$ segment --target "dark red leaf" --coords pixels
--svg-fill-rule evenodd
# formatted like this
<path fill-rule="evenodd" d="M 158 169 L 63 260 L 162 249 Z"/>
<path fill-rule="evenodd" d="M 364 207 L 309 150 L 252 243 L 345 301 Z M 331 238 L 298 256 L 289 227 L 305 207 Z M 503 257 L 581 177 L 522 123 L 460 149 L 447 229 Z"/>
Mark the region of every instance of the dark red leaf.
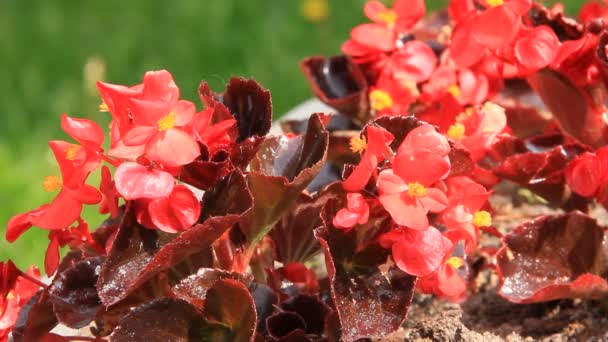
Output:
<path fill-rule="evenodd" d="M 331 58 L 319 57 L 311 57 L 304 60 L 300 65 L 303 72 L 311 87 L 314 94 L 323 102 L 358 121 L 363 123 L 369 120 L 367 93 L 368 91 L 368 83 L 363 73 L 359 68 L 351 59 L 346 56 L 336 56 Z"/>
<path fill-rule="evenodd" d="M 78 262 L 72 266 L 57 274 L 47 290 L 56 315 L 61 323 L 71 328 L 79 329 L 89 324 L 95 317 L 98 311 L 101 307 L 101 302 L 97 292 L 96 285 L 100 268 L 106 257 L 92 257 Z"/>
<path fill-rule="evenodd" d="M 239 132 L 237 142 L 239 143 L 246 139 L 255 136 L 265 136 L 270 130 L 272 118 L 272 104 L 270 92 L 262 87 L 253 79 L 245 79 L 240 77 L 231 79 L 223 95 L 223 102 L 230 111 L 237 121 L 238 131 Z"/>
<path fill-rule="evenodd" d="M 219 324 L 207 322 L 204 317 L 195 307 L 184 301 L 177 299 L 164 298 L 140 305 L 122 319 L 111 336 L 111 340 L 116 342 L 137 341 L 166 342 L 189 341 L 219 341 L 227 337 L 228 329 Z"/>
<path fill-rule="evenodd" d="M 342 340 L 347 341 L 354 341 L 360 338 L 381 338 L 390 334 L 399 328 L 405 319 L 413 294 L 417 278 L 406 274 L 394 266 L 382 269 L 378 268 L 386 263 L 389 252 L 375 244 L 370 245 L 363 249 L 358 246 L 355 228 L 348 233 L 334 227 L 331 219 L 343 205 L 342 201 L 332 199 L 328 201 L 323 211 L 324 228 L 315 232 L 323 249 L 330 282 L 333 301 L 340 320 Z"/>
<path fill-rule="evenodd" d="M 228 159 L 219 162 L 211 161 L 206 161 L 197 159 L 182 168 L 180 175 L 180 180 L 202 190 L 207 190 L 219 183 L 222 179 L 232 171 L 232 165 Z"/>
<path fill-rule="evenodd" d="M 28 301 L 23 307 L 20 312 L 16 323 L 12 330 L 13 342 L 22 342 L 35 341 L 39 340 L 53 329 L 59 323 L 54 313 L 52 304 L 50 303 L 48 294 L 41 290 Z"/>
<path fill-rule="evenodd" d="M 101 269 L 97 285 L 98 295 L 105 306 L 113 305 L 123 299 L 141 283 L 140 274 L 150 262 L 160 247 L 170 241 L 170 235 L 142 227 L 137 222 L 134 211 L 130 203 L 126 207 L 120 224 L 118 233 L 106 260 Z"/>
<path fill-rule="evenodd" d="M 266 318 L 270 316 L 275 310 L 275 306 L 278 305 L 279 298 L 275 292 L 271 288 L 266 285 L 258 283 L 253 283 L 250 287 L 250 291 L 254 301 L 256 309 L 257 317 L 258 317 L 257 330 L 258 333 L 264 333 L 266 330 Z"/>
<path fill-rule="evenodd" d="M 608 285 L 605 280 L 599 276 L 606 271 L 604 241 L 604 230 L 594 219 L 580 212 L 571 212 L 560 216 L 544 216 L 521 225 L 503 238 L 503 246 L 497 255 L 499 271 L 502 278 L 499 294 L 513 302 L 523 303 L 538 302 L 569 298 L 600 298 L 608 295 Z"/>
<path fill-rule="evenodd" d="M 317 296 L 305 295 L 297 295 L 281 303 L 281 307 L 283 310 L 297 313 L 302 318 L 305 323 L 305 332 L 312 334 L 321 334 L 325 329 L 325 325 L 326 317 L 330 310 Z"/>
<path fill-rule="evenodd" d="M 318 115 L 313 115 L 310 119 L 306 135 L 284 140 L 288 138 L 267 139 L 251 164 L 251 171 L 247 176 L 249 188 L 254 198 L 253 208 L 240 223 L 240 227 L 246 238 L 246 255 L 252 252 L 252 248 L 267 234 L 287 210 L 291 208 L 301 193 L 319 172 L 326 158 L 328 143 L 328 133 L 325 129 L 323 123 Z"/>
<path fill-rule="evenodd" d="M 245 285 L 238 281 L 230 279 L 218 280 L 207 292 L 204 309 L 205 315 L 208 321 L 213 322 L 217 322 L 230 329 L 223 337 L 225 341 L 253 341 L 255 334 L 257 318 L 255 310 L 255 305 L 251 294 Z"/>
<path fill-rule="evenodd" d="M 271 316 L 266 319 L 266 324 L 268 331 L 269 335 L 274 338 L 280 338 L 285 336 L 297 330 L 305 331 L 306 327 L 306 324 L 304 320 L 301 316 L 296 313 L 292 312 L 278 312 Z"/>
<path fill-rule="evenodd" d="M 226 279 L 233 279 L 247 284 L 250 280 L 238 273 L 230 272 L 217 269 L 207 268 L 201 268 L 195 273 L 182 280 L 172 288 L 172 291 L 177 298 L 187 301 L 198 309 L 202 309 L 207 291 L 210 288 L 219 280 Z"/>
<path fill-rule="evenodd" d="M 572 136 L 582 143 L 596 147 L 608 144 L 608 128 L 603 118 L 603 114 L 605 110 L 603 101 L 605 96 L 602 91 L 590 89 L 584 90 L 578 88 L 564 76 L 556 72 L 545 69 L 535 73 L 528 77 L 528 81 L 533 89 L 538 93 L 559 123 L 564 132 Z"/>

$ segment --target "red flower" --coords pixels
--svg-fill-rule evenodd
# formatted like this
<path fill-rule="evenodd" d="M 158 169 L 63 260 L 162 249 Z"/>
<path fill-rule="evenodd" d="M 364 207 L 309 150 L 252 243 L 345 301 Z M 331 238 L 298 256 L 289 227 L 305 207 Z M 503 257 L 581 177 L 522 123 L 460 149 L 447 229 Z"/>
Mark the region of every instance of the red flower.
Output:
<path fill-rule="evenodd" d="M 429 294 L 434 294 L 441 297 L 453 298 L 457 298 L 461 296 L 465 293 L 467 287 L 465 282 L 458 272 L 458 269 L 464 265 L 464 260 L 459 257 L 450 257 L 451 251 L 450 251 L 445 258 L 437 270 L 437 271 L 418 279 L 417 287 L 421 292 Z"/>
<path fill-rule="evenodd" d="M 172 191 L 169 195 L 161 198 L 137 200 L 136 205 L 136 217 L 139 223 L 148 228 L 153 229 L 158 229 L 170 233 L 175 233 L 189 228 L 197 222 L 200 216 L 201 210 L 201 206 L 199 201 L 191 190 L 184 185 L 175 185 Z"/>
<path fill-rule="evenodd" d="M 380 1 L 369 1 L 365 6 L 364 11 L 367 17 L 375 23 L 360 25 L 354 28 L 351 33 L 351 39 L 342 46 L 342 51 L 346 54 L 360 58 L 384 52 L 390 52 L 398 47 L 398 35 L 404 31 L 409 29 L 424 16 L 426 9 L 423 0 L 396 0 L 392 9 L 387 9 Z"/>
<path fill-rule="evenodd" d="M 333 225 L 339 228 L 343 228 L 348 231 L 358 224 L 364 224 L 368 222 L 370 209 L 363 196 L 359 193 L 349 193 L 347 196 L 347 208 L 341 209 L 336 215 L 333 220 Z"/>
<path fill-rule="evenodd" d="M 456 67 L 452 65 L 442 65 L 434 71 L 429 80 L 423 87 L 425 97 L 433 101 L 441 99 L 446 94 L 451 94 L 461 105 L 472 104 L 479 104 L 483 102 L 488 98 L 490 91 L 490 86 L 488 78 L 484 74 L 475 72 L 469 69 L 461 69 L 457 71 Z"/>
<path fill-rule="evenodd" d="M 596 154 L 586 153 L 573 160 L 568 166 L 565 171 L 566 181 L 573 191 L 582 196 L 587 197 L 593 197 L 599 195 L 602 190 L 606 185 L 608 181 L 608 147 L 604 147 L 597 150 Z"/>
<path fill-rule="evenodd" d="M 24 277 L 22 272 L 16 268 L 10 260 L 6 262 L 0 262 L 0 341 L 4 342 L 8 341 L 8 337 L 10 332 L 13 328 L 17 321 L 18 316 L 22 308 L 39 289 L 39 284 L 35 283 Z M 34 280 L 40 280 L 40 274 L 38 269 L 32 266 L 25 272 L 25 276 Z"/>
<path fill-rule="evenodd" d="M 448 206 L 442 214 L 442 220 L 449 230 L 456 233 L 454 236 L 465 241 L 467 253 L 471 252 L 477 247 L 478 231 L 478 227 L 486 227 L 492 225 L 490 213 L 481 210 L 491 193 L 487 191 L 484 187 L 467 177 L 454 177 L 446 180 L 449 191 L 448 194 Z"/>
<path fill-rule="evenodd" d="M 472 108 L 459 115 L 456 119 L 455 123 L 449 127 L 446 133 L 452 139 L 470 152 L 473 160 L 476 161 L 483 157 L 486 152 L 497 140 L 497 136 L 507 128 L 507 121 L 505 112 L 503 108 L 491 102 L 486 102 L 481 109 L 476 109 Z"/>
<path fill-rule="evenodd" d="M 97 245 L 97 244 L 90 233 L 89 226 L 84 220 L 78 218 L 78 224 L 73 227 L 50 231 L 48 236 L 49 238 L 49 244 L 45 256 L 45 273 L 50 276 L 55 273 L 60 261 L 60 248 L 68 245 L 73 248 L 80 246 L 88 246 L 94 249 L 101 254 L 105 254 L 105 248 Z"/>
<path fill-rule="evenodd" d="M 319 284 L 316 275 L 313 270 L 307 268 L 304 264 L 297 262 L 290 262 L 283 267 L 278 270 L 279 274 L 285 279 L 291 282 L 304 293 L 314 294 L 319 292 Z"/>
<path fill-rule="evenodd" d="M 67 227 L 79 218 L 84 204 L 98 204 L 101 200 L 101 196 L 98 190 L 94 187 L 84 183 L 84 179 L 89 173 L 88 169 L 93 169 L 93 164 L 99 165 L 98 155 L 92 156 L 87 149 L 62 141 L 51 141 L 49 144 L 60 167 L 62 179 L 56 176 L 46 176 L 43 186 L 46 191 L 60 191 L 53 201 L 29 212 L 17 215 L 10 219 L 7 226 L 6 237 L 9 242 L 13 242 L 23 233 L 33 225 L 44 229 L 61 229 Z M 91 162 L 90 157 L 98 161 Z"/>
<path fill-rule="evenodd" d="M 522 16 L 528 12 L 532 5 L 532 0 L 487 0 L 479 2 L 486 8 L 481 12 L 473 19 L 474 24 L 473 34 L 472 38 L 481 44 L 491 49 L 498 49 L 512 42 L 522 26 Z"/>
<path fill-rule="evenodd" d="M 360 163 L 357 166 L 343 183 L 344 189 L 350 192 L 355 192 L 363 189 L 368 182 L 372 174 L 375 173 L 379 162 L 385 159 L 387 155 L 391 153 L 390 146 L 389 146 L 393 139 L 392 134 L 380 127 L 371 125 L 366 128 L 367 138 L 355 138 L 351 140 L 351 149 L 355 152 L 363 152 Z"/>
<path fill-rule="evenodd" d="M 452 251 L 453 243 L 434 227 L 428 227 L 428 229 L 422 230 L 417 230 L 405 228 L 400 228 L 387 233 L 381 236 L 379 241 L 383 248 L 391 248 L 394 262 L 400 269 L 409 274 L 417 276 L 425 276 L 437 270 L 445 258 Z"/>

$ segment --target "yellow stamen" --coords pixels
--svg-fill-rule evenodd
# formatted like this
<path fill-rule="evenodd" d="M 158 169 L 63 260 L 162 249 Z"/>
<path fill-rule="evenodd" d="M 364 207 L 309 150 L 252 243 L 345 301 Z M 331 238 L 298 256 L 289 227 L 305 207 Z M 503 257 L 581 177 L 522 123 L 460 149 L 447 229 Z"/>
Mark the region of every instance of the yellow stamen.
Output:
<path fill-rule="evenodd" d="M 367 145 L 367 143 L 365 137 L 360 138 L 356 136 L 353 136 L 350 140 L 350 150 L 356 153 L 361 153 L 366 149 Z"/>
<path fill-rule="evenodd" d="M 45 191 L 50 192 L 56 191 L 62 188 L 62 181 L 56 176 L 46 176 L 44 179 L 43 183 L 43 187 Z"/>
<path fill-rule="evenodd" d="M 163 117 L 158 121 L 158 130 L 160 131 L 164 131 L 173 128 L 175 125 L 175 115 L 172 111 L 170 113 Z"/>
<path fill-rule="evenodd" d="M 458 257 L 450 257 L 447 261 L 446 263 L 454 268 L 458 269 L 464 265 L 464 261 L 462 258 Z"/>
<path fill-rule="evenodd" d="M 390 26 L 394 25 L 397 20 L 398 16 L 396 12 L 394 10 L 388 9 L 383 11 L 378 14 L 379 20 L 385 24 Z"/>
<path fill-rule="evenodd" d="M 447 88 L 447 92 L 453 95 L 455 98 L 459 98 L 461 95 L 461 90 L 458 85 L 452 85 Z"/>
<path fill-rule="evenodd" d="M 81 148 L 81 146 L 80 145 L 72 144 L 65 150 L 65 156 L 67 160 L 74 160 L 76 157 Z"/>
<path fill-rule="evenodd" d="M 472 222 L 474 226 L 479 227 L 488 227 L 492 225 L 492 218 L 489 212 L 485 211 L 478 211 L 474 213 L 473 220 Z"/>
<path fill-rule="evenodd" d="M 99 110 L 102 112 L 108 112 L 109 110 L 108 105 L 104 102 L 102 102 L 99 106 Z"/>
<path fill-rule="evenodd" d="M 15 298 L 15 296 L 13 292 L 14 291 L 10 291 L 7 295 L 6 298 L 7 300 L 11 300 Z"/>
<path fill-rule="evenodd" d="M 460 123 L 455 123 L 449 127 L 447 134 L 449 137 L 455 140 L 459 141 L 464 137 L 466 129 L 464 125 Z"/>
<path fill-rule="evenodd" d="M 408 188 L 408 195 L 412 197 L 423 197 L 427 195 L 427 189 L 421 184 L 417 182 L 412 182 L 407 184 Z"/>
<path fill-rule="evenodd" d="M 504 4 L 504 0 L 486 0 L 487 5 L 490 7 L 496 7 Z"/>
<path fill-rule="evenodd" d="M 371 92 L 369 98 L 370 96 L 370 103 L 373 110 L 377 111 L 381 111 L 393 107 L 393 100 L 388 92 L 382 90 L 376 89 Z"/>

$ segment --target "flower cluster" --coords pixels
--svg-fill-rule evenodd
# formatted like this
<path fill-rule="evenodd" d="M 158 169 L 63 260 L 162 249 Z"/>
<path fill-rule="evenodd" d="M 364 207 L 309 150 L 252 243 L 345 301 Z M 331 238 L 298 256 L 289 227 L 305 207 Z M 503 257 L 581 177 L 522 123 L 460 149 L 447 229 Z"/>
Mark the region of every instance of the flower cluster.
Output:
<path fill-rule="evenodd" d="M 486 282 L 492 272 L 500 279 L 496 292 L 511 302 L 528 303 L 570 298 L 608 299 L 607 231 L 593 216 L 599 207 L 608 208 L 608 128 L 606 100 L 608 91 L 608 5 L 584 5 L 578 20 L 566 17 L 560 4 L 549 9 L 530 0 L 452 0 L 447 10 L 427 15 L 423 0 L 395 0 L 391 7 L 372 0 L 363 9 L 370 22 L 355 27 L 342 47 L 345 56 L 306 58 L 301 68 L 319 99 L 335 109 L 335 114 L 315 113 L 305 120 L 284 120 L 282 135 L 269 136 L 272 115 L 271 94 L 252 79 L 232 78 L 222 93 L 214 93 L 204 81 L 198 88 L 203 110 L 180 98 L 180 92 L 168 71 L 146 72 L 141 84 L 130 87 L 98 82 L 102 110 L 112 115 L 109 138 L 95 122 L 62 115 L 61 127 L 74 140 L 49 142 L 62 176 L 46 176 L 42 188 L 58 193 L 51 202 L 10 219 L 5 236 L 11 243 L 33 226 L 47 230 L 49 239 L 44 265 L 50 284 L 41 284 L 37 270 L 18 271 L 11 262 L 0 263 L 0 341 L 67 340 L 49 332 L 59 324 L 78 329 L 89 326 L 96 340 L 126 341 L 156 339 L 170 331 L 176 339 L 211 339 L 242 341 L 352 341 L 384 338 L 399 328 L 405 319 L 415 290 L 453 301 L 465 301 L 483 285 L 485 290 L 497 284 Z M 83 205 L 95 205 L 110 218 L 93 231 L 81 216 Z M 548 215 L 526 217 L 529 206 L 541 206 Z M 92 172 L 100 172 L 100 186 L 88 184 Z M 322 253 L 325 268 L 314 261 Z"/>

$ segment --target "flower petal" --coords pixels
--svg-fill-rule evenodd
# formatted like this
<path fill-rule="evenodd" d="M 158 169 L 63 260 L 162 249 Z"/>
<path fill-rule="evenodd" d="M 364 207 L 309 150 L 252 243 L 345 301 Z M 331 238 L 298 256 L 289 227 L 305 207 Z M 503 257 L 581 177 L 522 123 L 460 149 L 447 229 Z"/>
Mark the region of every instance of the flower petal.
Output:
<path fill-rule="evenodd" d="M 176 167 L 188 164 L 198 157 L 201 154 L 199 145 L 193 137 L 181 129 L 177 128 L 173 128 L 162 132 L 154 137 L 146 146 L 146 153 L 151 160 L 158 162 L 168 167 Z"/>
<path fill-rule="evenodd" d="M 352 39 L 364 46 L 386 52 L 396 49 L 396 38 L 392 30 L 381 24 L 364 24 L 356 27 L 352 30 L 351 35 Z"/>
<path fill-rule="evenodd" d="M 427 188 L 427 196 L 420 198 L 420 201 L 427 210 L 431 212 L 440 212 L 444 210 L 447 206 L 448 200 L 444 192 L 438 189 L 434 188 Z"/>
<path fill-rule="evenodd" d="M 402 226 L 417 230 L 426 230 L 429 226 L 429 222 L 427 216 L 427 211 L 416 199 L 409 196 L 406 193 L 398 194 L 384 195 L 380 195 L 379 200 L 384 208 L 391 216 L 394 222 Z"/>
<path fill-rule="evenodd" d="M 173 190 L 175 183 L 174 177 L 170 174 L 164 171 L 150 170 L 146 167 L 136 163 L 128 162 L 120 165 L 115 172 L 115 184 L 118 191 L 125 199 L 130 200 L 142 198 L 161 198 L 169 196 Z"/>
<path fill-rule="evenodd" d="M 169 197 L 151 201 L 148 207 L 148 211 L 152 222 L 158 229 L 171 233 L 175 233 L 191 227 L 199 218 L 201 211 L 200 203 L 192 191 L 183 185 L 176 185 L 173 191 Z"/>
<path fill-rule="evenodd" d="M 71 118 L 65 114 L 62 114 L 61 119 L 61 126 L 64 131 L 81 144 L 84 145 L 89 144 L 100 148 L 104 140 L 104 132 L 98 124 L 91 120 Z"/>
<path fill-rule="evenodd" d="M 407 152 L 398 154 L 393 163 L 393 169 L 396 174 L 403 179 L 406 184 L 412 182 L 417 182 L 427 187 L 432 185 L 447 175 L 450 170 L 450 164 L 448 159 L 437 154 L 426 151 L 413 152 Z"/>
<path fill-rule="evenodd" d="M 451 241 L 442 235 L 442 233 L 432 226 L 427 229 L 420 231 L 409 229 L 404 229 L 402 233 L 402 239 L 392 245 L 392 252 L 393 258 L 397 266 L 406 273 L 417 276 L 425 276 L 437 270 L 441 265 L 446 255 L 451 249 L 452 245 Z"/>
<path fill-rule="evenodd" d="M 451 148 L 446 138 L 431 125 L 426 124 L 418 127 L 409 132 L 401 144 L 398 150 L 398 154 L 407 152 L 408 151 L 420 151 L 424 150 L 430 152 L 435 153 L 441 156 L 445 156 L 449 154 Z"/>

